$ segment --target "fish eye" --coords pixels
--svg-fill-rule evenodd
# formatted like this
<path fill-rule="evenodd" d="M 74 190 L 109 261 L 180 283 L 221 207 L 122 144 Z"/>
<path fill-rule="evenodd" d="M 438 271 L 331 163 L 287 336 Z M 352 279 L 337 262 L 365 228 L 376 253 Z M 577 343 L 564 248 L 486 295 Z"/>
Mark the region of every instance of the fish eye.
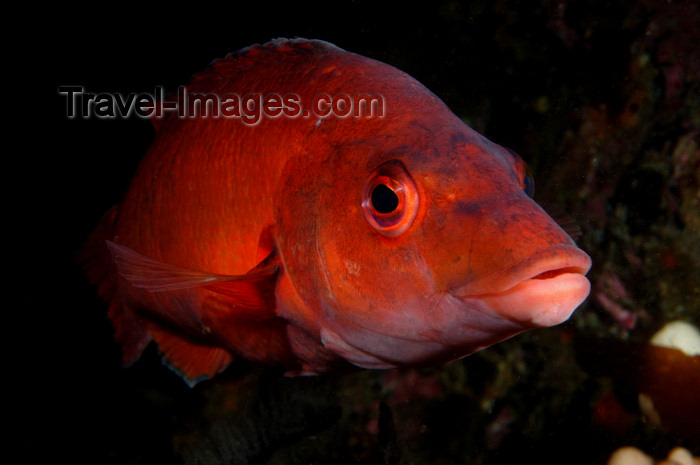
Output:
<path fill-rule="evenodd" d="M 530 173 L 528 169 L 523 178 L 523 188 L 528 197 L 533 198 L 535 190 L 535 184 L 533 176 Z"/>
<path fill-rule="evenodd" d="M 364 215 L 369 224 L 382 235 L 389 237 L 396 237 L 402 234 L 411 226 L 417 214 L 419 201 L 416 186 L 401 162 L 395 160 L 384 163 L 372 172 L 365 183 L 363 190 L 362 206 Z"/>
<path fill-rule="evenodd" d="M 534 177 L 533 177 L 529 167 L 521 157 L 511 149 L 505 148 L 510 154 L 513 158 L 515 162 L 516 168 L 520 181 L 521 186 L 527 195 L 531 198 L 534 196 L 535 186 Z"/>

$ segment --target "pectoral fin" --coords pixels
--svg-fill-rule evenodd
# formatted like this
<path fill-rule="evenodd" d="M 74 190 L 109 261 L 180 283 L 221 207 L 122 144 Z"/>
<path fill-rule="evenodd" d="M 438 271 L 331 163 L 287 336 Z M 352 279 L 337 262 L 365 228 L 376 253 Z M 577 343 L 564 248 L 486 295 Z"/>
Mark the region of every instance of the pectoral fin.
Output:
<path fill-rule="evenodd" d="M 231 354 L 216 337 L 217 331 L 212 325 L 230 325 L 235 327 L 236 322 L 262 322 L 275 317 L 274 288 L 279 267 L 274 252 L 254 268 L 244 275 L 222 275 L 178 267 L 146 257 L 125 246 L 106 240 L 109 251 L 118 273 L 131 287 L 127 292 L 139 306 L 145 307 L 143 312 L 150 323 L 149 329 L 168 365 L 183 376 L 190 385 L 202 379 L 211 377 L 225 368 L 233 358 Z M 210 290 L 220 295 L 215 306 L 209 299 L 202 299 L 201 289 Z M 120 320 L 112 320 L 116 327 Z"/>

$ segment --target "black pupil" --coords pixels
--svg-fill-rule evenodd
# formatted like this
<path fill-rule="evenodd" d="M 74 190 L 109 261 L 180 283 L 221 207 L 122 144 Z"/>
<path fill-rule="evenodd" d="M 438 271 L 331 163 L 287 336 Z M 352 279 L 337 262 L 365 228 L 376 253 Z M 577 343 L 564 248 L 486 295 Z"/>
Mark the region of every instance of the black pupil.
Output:
<path fill-rule="evenodd" d="M 399 199 L 395 192 L 385 184 L 379 184 L 372 190 L 371 197 L 372 206 L 377 212 L 385 214 L 393 212 L 398 207 Z"/>

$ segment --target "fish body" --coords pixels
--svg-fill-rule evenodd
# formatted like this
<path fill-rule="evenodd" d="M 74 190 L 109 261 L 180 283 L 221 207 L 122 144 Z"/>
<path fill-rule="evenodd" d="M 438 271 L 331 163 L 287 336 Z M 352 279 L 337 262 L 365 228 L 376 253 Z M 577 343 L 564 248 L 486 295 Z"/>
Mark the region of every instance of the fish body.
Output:
<path fill-rule="evenodd" d="M 216 60 L 186 86 L 189 94 L 244 95 L 251 93 L 297 96 L 300 102 L 311 102 L 318 95 L 382 95 L 382 113 L 373 117 L 297 115 L 261 118 L 252 125 L 239 118 L 167 117 L 157 123 L 157 133 L 122 202 L 108 212 L 81 252 L 87 273 L 109 305 L 108 313 L 126 365 L 135 361 L 153 339 L 167 363 L 191 383 L 220 373 L 235 356 L 286 368 L 290 374 L 323 373 L 349 362 L 360 367 L 381 368 L 424 365 L 457 359 L 526 330 L 554 325 L 566 320 L 588 294 L 590 258 L 576 246 L 568 234 L 529 197 L 525 164 L 518 156 L 481 136 L 462 122 L 437 97 L 410 76 L 390 66 L 319 41 L 277 39 Z"/>

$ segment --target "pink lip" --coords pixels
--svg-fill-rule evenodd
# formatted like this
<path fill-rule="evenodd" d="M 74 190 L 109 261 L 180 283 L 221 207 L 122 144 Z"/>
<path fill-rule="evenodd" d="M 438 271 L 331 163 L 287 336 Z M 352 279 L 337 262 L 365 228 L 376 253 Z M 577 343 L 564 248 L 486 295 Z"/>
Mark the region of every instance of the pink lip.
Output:
<path fill-rule="evenodd" d="M 543 327 L 556 325 L 566 320 L 588 295 L 590 291 L 590 283 L 584 276 L 591 267 L 591 259 L 577 247 L 566 245 L 556 245 L 544 249 L 502 272 L 494 274 L 451 291 L 451 295 L 471 304 L 472 308 L 477 308 L 506 320 L 515 321 L 530 327 Z"/>
<path fill-rule="evenodd" d="M 493 294 L 505 292 L 525 281 L 532 279 L 552 279 L 559 275 L 570 273 L 585 275 L 591 267 L 591 258 L 577 247 L 563 244 L 548 247 L 539 251 L 522 261 L 503 271 L 488 276 L 455 289 L 449 293 L 461 299 L 468 298 L 477 298 L 485 294 Z"/>

